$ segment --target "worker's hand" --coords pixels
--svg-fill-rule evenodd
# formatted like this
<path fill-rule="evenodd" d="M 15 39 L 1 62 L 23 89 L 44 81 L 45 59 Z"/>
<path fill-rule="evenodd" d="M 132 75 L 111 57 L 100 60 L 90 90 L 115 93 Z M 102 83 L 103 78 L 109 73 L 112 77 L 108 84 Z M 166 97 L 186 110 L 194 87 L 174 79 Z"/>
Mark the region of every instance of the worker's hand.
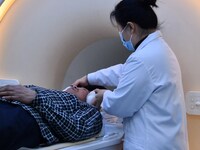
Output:
<path fill-rule="evenodd" d="M 89 85 L 87 78 L 87 76 L 83 76 L 83 77 L 75 81 L 72 85 L 80 87 L 85 87 Z"/>
<path fill-rule="evenodd" d="M 0 97 L 5 98 L 7 100 L 12 101 L 14 100 L 19 101 L 25 104 L 30 104 L 35 98 L 37 94 L 34 90 L 29 89 L 21 85 L 6 85 L 8 86 L 4 86 L 0 87 Z"/>
<path fill-rule="evenodd" d="M 96 94 L 94 102 L 91 104 L 93 105 L 99 109 L 100 109 L 101 104 L 103 100 L 103 98 L 104 92 L 107 90 L 98 89 L 96 89 L 94 90 Z"/>

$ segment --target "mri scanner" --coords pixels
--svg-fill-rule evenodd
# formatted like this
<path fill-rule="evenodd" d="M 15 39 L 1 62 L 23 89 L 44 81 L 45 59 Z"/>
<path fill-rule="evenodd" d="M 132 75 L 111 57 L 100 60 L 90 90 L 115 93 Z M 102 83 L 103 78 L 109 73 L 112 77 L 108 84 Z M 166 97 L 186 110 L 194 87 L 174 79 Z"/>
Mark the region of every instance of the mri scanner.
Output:
<path fill-rule="evenodd" d="M 61 1 L 53 0 L 52 1 L 46 0 L 41 1 L 29 0 L 16 0 L 9 12 L 1 22 L 1 28 L 6 29 L 1 31 L 1 39 L 6 39 L 0 44 L 1 49 L 0 54 L 1 73 L 0 78 L 10 78 L 18 79 L 21 84 L 34 84 L 49 88 L 59 89 L 61 90 L 72 83 L 73 81 L 90 72 L 119 63 L 124 63 L 129 54 L 123 47 L 119 38 L 116 38 L 117 30 L 112 27 L 109 18 L 109 14 L 117 2 L 116 0 L 110 0 L 109 2 L 106 0 L 101 1 L 87 0 L 73 1 L 59 0 Z M 104 126 L 99 136 L 88 140 L 76 143 L 63 143 L 38 149 L 54 149 L 73 150 L 77 149 L 82 150 L 94 149 L 111 150 L 116 150 L 121 149 L 123 135 L 122 124 L 114 122 L 106 124 L 104 120 Z"/>
<path fill-rule="evenodd" d="M 9 78 L 18 79 L 23 84 L 34 84 L 49 88 L 63 89 L 64 84 L 71 84 L 74 79 L 81 76 L 86 73 L 118 63 L 123 63 L 128 55 L 122 46 L 118 38 L 116 39 L 118 35 L 117 29 L 113 28 L 110 22 L 109 17 L 110 12 L 118 1 L 116 0 L 110 0 L 109 2 L 105 0 L 98 1 L 90 0 L 84 0 L 70 1 L 62 0 L 58 1 L 54 0 L 51 1 L 47 0 L 40 1 L 40 2 L 32 0 L 16 0 L 9 11 L 1 22 L 0 35 L 0 67 L 1 71 L 0 78 Z M 77 67 L 77 63 L 86 69 Z M 95 48 L 92 52 L 91 48 Z M 64 77 L 70 77 L 67 79 Z"/>
<path fill-rule="evenodd" d="M 15 0 L 14 4 L 0 23 L 0 78 L 14 79 L 18 79 L 21 84 L 33 84 L 49 88 L 62 89 L 69 85 L 76 79 L 90 72 L 118 63 L 123 63 L 129 54 L 121 45 L 118 36 L 117 30 L 111 26 L 109 15 L 114 6 L 120 1 L 118 0 L 44 0 L 40 1 L 32 0 Z M 160 9 L 156 10 L 160 21 L 163 25 L 162 30 L 165 38 L 171 46 L 178 58 L 181 66 L 185 91 L 194 90 L 198 90 L 200 81 L 200 70 L 193 67 L 200 63 L 199 54 L 198 50 L 200 49 L 199 43 L 200 5 L 199 0 L 173 0 L 163 1 L 158 1 Z M 194 130 L 199 123 L 195 123 L 195 118 L 189 116 L 189 131 L 190 149 L 196 150 L 200 148 L 198 139 L 200 134 L 197 130 Z M 189 43 L 187 39 L 192 39 Z"/>

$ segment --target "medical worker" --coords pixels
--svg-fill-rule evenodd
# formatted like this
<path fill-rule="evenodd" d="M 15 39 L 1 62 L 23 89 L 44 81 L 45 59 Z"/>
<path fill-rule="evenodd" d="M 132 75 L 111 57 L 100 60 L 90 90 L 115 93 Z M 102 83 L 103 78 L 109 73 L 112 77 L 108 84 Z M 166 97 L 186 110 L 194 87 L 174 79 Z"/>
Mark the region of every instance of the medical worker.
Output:
<path fill-rule="evenodd" d="M 119 31 L 119 35 L 123 44 L 128 50 L 132 52 L 124 64 L 120 64 L 91 73 L 75 81 L 73 84 L 79 86 L 85 86 L 89 84 L 93 85 L 110 86 L 116 87 L 113 91 L 96 89 L 96 99 L 95 104 L 98 108 L 100 104 L 107 113 L 123 118 L 124 132 L 125 132 L 124 141 L 124 150 L 188 150 L 188 143 L 186 119 L 186 115 L 184 101 L 184 96 L 182 84 L 181 71 L 176 57 L 171 49 L 163 38 L 161 33 L 158 29 L 158 22 L 156 14 L 152 8 L 157 7 L 156 0 L 121 0 L 116 6 L 114 10 L 110 13 L 111 22 L 116 25 Z"/>

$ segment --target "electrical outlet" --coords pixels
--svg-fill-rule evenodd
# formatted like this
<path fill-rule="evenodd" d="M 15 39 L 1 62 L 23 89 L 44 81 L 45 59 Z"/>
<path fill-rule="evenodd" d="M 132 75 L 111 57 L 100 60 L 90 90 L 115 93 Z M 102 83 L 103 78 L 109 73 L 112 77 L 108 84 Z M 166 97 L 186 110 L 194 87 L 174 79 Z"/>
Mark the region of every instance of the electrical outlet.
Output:
<path fill-rule="evenodd" d="M 200 91 L 189 91 L 188 93 L 187 91 L 186 98 L 186 110 L 188 114 L 193 115 L 200 115 Z"/>

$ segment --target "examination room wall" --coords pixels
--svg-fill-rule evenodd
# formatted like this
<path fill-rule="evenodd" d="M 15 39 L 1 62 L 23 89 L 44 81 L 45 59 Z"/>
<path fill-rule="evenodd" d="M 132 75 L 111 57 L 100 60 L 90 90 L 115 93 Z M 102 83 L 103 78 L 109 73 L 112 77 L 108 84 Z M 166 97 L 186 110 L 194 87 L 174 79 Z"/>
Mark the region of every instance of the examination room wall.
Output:
<path fill-rule="evenodd" d="M 166 1 L 162 0 L 159 3 L 161 8 L 157 10 L 159 15 L 159 19 L 161 23 L 161 28 L 164 36 L 174 51 L 178 59 L 181 66 L 183 83 L 184 87 L 184 92 L 186 93 L 189 91 L 200 91 L 200 71 L 199 67 L 200 63 L 200 40 L 199 42 L 200 36 L 200 0 L 170 0 Z M 190 150 L 200 150 L 200 116 L 188 115 L 187 114 L 188 126 L 189 138 Z"/>
<path fill-rule="evenodd" d="M 55 88 L 59 89 L 62 87 L 65 74 L 71 63 L 81 51 L 93 43 L 109 38 L 119 37 L 117 31 L 110 23 L 109 18 L 109 14 L 118 0 L 51 0 L 44 0 L 40 1 L 32 0 L 16 0 L 14 4 L 4 18 L 0 23 L 0 78 L 16 78 L 23 84 L 35 84 L 50 88 Z M 200 91 L 200 71 L 199 67 L 200 61 L 200 45 L 199 41 L 200 37 L 200 4 L 199 0 L 159 0 L 159 7 L 156 11 L 159 15 L 159 21 L 161 24 L 161 29 L 165 38 L 176 54 L 181 66 L 184 88 L 184 92 L 193 91 Z M 190 150 L 200 150 L 200 117 L 188 115 L 188 125 Z M 92 53 L 89 57 L 93 57 L 96 53 Z M 99 63 L 106 63 L 103 60 Z"/>

